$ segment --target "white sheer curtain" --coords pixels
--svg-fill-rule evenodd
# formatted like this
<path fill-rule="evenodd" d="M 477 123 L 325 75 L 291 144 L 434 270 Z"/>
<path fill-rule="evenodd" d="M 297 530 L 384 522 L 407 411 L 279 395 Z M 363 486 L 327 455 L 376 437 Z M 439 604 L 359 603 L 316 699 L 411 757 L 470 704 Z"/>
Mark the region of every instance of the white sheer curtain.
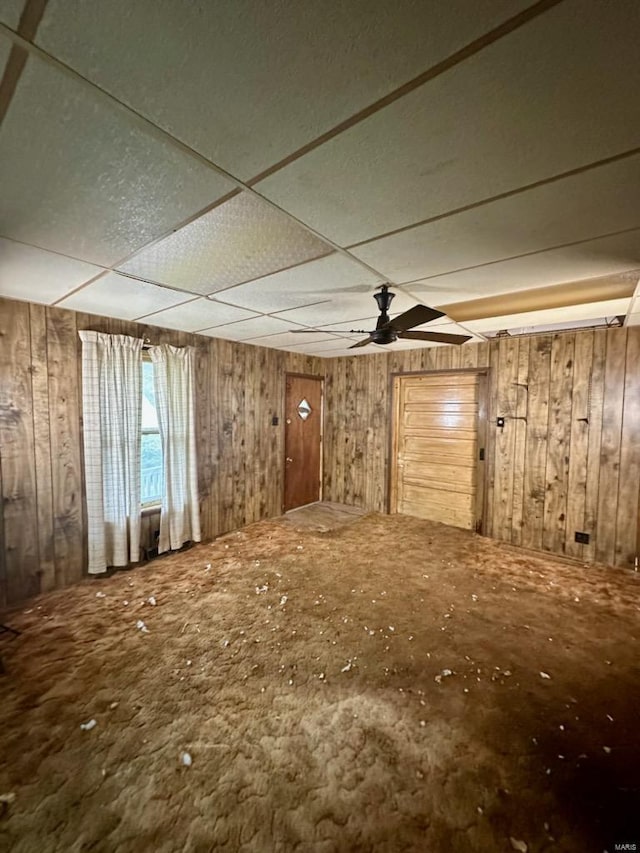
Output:
<path fill-rule="evenodd" d="M 141 372 L 142 340 L 123 335 L 111 335 L 90 331 L 80 331 L 82 354 L 83 425 L 88 523 L 88 571 L 93 574 L 105 572 L 108 566 L 123 566 L 139 560 L 140 533 L 140 492 Z"/>
<path fill-rule="evenodd" d="M 201 541 L 195 434 L 195 355 L 192 347 L 177 348 L 167 344 L 149 348 L 154 367 L 156 403 L 162 446 L 165 481 L 165 491 L 162 503 L 158 549 L 159 553 L 180 548 L 187 541 Z"/>

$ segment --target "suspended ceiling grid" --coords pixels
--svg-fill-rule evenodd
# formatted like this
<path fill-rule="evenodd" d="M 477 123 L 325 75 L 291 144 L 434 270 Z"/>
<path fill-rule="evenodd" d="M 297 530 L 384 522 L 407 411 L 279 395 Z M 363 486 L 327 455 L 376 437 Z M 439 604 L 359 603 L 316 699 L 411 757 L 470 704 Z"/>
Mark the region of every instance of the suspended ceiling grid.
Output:
<path fill-rule="evenodd" d="M 351 328 L 370 328 L 376 318 L 375 287 L 389 281 L 396 291 L 392 315 L 421 302 L 446 312 L 428 328 L 482 337 L 504 329 L 552 328 L 614 321 L 640 323 L 640 215 L 637 202 L 640 185 L 640 67 L 636 58 L 640 8 L 635 0 L 543 0 L 533 3 L 505 0 L 431 2 L 363 0 L 288 3 L 280 0 L 206 4 L 115 0 L 0 0 L 0 295 L 218 337 L 330 357 L 379 351 L 375 345 L 350 351 Z M 431 345 L 405 340 L 391 346 L 409 348 Z"/>

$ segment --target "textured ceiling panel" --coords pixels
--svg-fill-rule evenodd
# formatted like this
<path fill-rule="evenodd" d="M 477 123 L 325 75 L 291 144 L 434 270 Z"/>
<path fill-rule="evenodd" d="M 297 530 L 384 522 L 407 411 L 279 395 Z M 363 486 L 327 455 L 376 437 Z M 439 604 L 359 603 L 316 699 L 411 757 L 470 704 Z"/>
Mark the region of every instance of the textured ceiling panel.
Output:
<path fill-rule="evenodd" d="M 473 298 L 537 287 L 620 273 L 640 267 L 640 229 L 625 234 L 602 238 L 525 257 L 504 261 L 465 271 L 431 278 L 424 282 L 424 291 L 420 282 L 411 285 L 409 289 L 417 298 L 430 304 L 440 306 Z"/>
<path fill-rule="evenodd" d="M 106 316 L 130 320 L 134 320 L 155 311 L 173 306 L 183 302 L 188 298 L 183 292 L 174 291 L 113 273 L 109 273 L 62 301 L 60 307 Z"/>
<path fill-rule="evenodd" d="M 337 350 L 341 350 L 350 345 L 350 341 L 343 338 L 337 337 L 329 339 L 325 339 L 320 336 L 315 336 L 322 340 L 309 341 L 301 345 L 290 345 L 285 347 L 288 351 L 295 352 L 300 352 L 306 354 L 315 354 L 328 353 Z"/>
<path fill-rule="evenodd" d="M 271 317 L 259 316 L 254 318 L 222 326 L 201 330 L 201 334 L 237 341 L 243 341 L 265 336 L 289 331 L 294 328 L 300 328 L 300 326 Z"/>
<path fill-rule="evenodd" d="M 531 22 L 258 184 L 256 189 L 337 243 L 348 245 L 636 147 L 640 136 L 640 111 L 634 108 L 640 86 L 640 64 L 637 60 L 637 33 L 640 27 L 640 4 L 633 0 L 605 3 L 566 0 Z"/>
<path fill-rule="evenodd" d="M 355 328 L 365 328 L 358 324 L 376 311 L 376 304 L 371 295 L 365 293 L 337 294 L 331 297 L 330 301 L 309 307 L 298 308 L 285 312 L 281 312 L 277 315 L 284 319 L 314 327 L 335 322 L 341 323 L 356 322 Z M 396 292 L 390 312 L 392 317 L 416 305 L 418 300 L 404 293 Z"/>
<path fill-rule="evenodd" d="M 396 282 L 408 281 L 498 260 L 640 226 L 638 195 L 640 191 L 640 155 L 552 183 L 354 248 L 351 252 Z"/>
<path fill-rule="evenodd" d="M 466 0 L 450 0 L 446 3 L 397 0 L 392 5 L 384 0 L 327 0 L 323 2 L 280 0 L 237 0 L 225 3 L 180 3 L 152 0 L 111 0 L 107 3 L 89 3 L 82 0 L 50 0 L 36 39 L 50 52 L 228 170 L 242 178 L 253 176 L 492 28 L 527 5 L 527 0 L 489 0 L 471 4 Z"/>
<path fill-rule="evenodd" d="M 0 238 L 0 296 L 41 303 L 50 304 L 63 297 L 67 293 L 100 273 L 100 268 L 86 263 L 66 258 L 55 254 Z"/>
<path fill-rule="evenodd" d="M 0 233 L 20 240 L 108 266 L 168 230 L 228 191 L 231 185 L 208 168 L 132 126 L 123 114 L 103 105 L 82 87 L 32 57 L 28 62 L 4 121 L 0 138 Z"/>
<path fill-rule="evenodd" d="M 150 324 L 168 328 L 192 332 L 204 329 L 210 330 L 214 327 L 246 319 L 255 315 L 250 311 L 221 304 L 207 299 L 199 298 L 190 302 L 145 316 L 144 321 Z"/>
<path fill-rule="evenodd" d="M 358 263 L 339 253 L 334 253 L 328 256 L 229 289 L 216 295 L 221 301 L 269 313 L 319 302 L 330 298 L 333 291 L 353 288 L 357 292 L 368 292 L 384 281 Z"/>
<path fill-rule="evenodd" d="M 244 191 L 173 234 L 144 250 L 122 266 L 123 270 L 164 284 L 202 294 L 210 294 L 227 287 L 247 281 L 331 252 L 330 246 L 307 231 L 284 214 L 250 193 Z"/>
<path fill-rule="evenodd" d="M 327 335 L 307 333 L 295 334 L 288 332 L 251 339 L 251 344 L 260 346 L 280 348 L 282 349 L 294 346 L 297 348 L 301 345 L 309 343 L 311 345 L 322 341 L 335 340 L 334 336 L 327 334 Z"/>
<path fill-rule="evenodd" d="M 19 22 L 23 7 L 24 7 L 26 0 L 3 0 L 0 4 L 0 21 L 16 31 Z"/>
<path fill-rule="evenodd" d="M 465 322 L 465 326 L 476 332 L 484 332 L 533 327 L 545 325 L 579 320 L 609 318 L 626 314 L 630 303 L 630 299 L 618 299 L 562 308 L 529 312 L 476 320 Z"/>

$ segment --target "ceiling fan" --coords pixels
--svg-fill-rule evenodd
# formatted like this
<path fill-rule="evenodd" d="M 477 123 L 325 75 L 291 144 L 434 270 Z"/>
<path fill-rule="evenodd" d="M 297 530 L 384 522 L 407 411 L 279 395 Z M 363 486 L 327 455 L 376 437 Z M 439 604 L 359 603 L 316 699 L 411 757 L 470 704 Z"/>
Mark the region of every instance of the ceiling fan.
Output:
<path fill-rule="evenodd" d="M 334 333 L 341 334 L 350 333 L 367 335 L 366 338 L 348 348 L 355 348 L 362 347 L 371 343 L 382 345 L 390 344 L 399 339 L 418 340 L 440 343 L 461 345 L 472 336 L 423 331 L 410 331 L 413 327 L 422 325 L 440 317 L 445 316 L 443 312 L 423 305 L 417 305 L 404 312 L 391 320 L 388 311 L 395 294 L 389 290 L 389 286 L 385 284 L 380 286 L 380 292 L 373 295 L 381 312 L 374 330 L 366 330 L 296 329 L 292 333 Z"/>

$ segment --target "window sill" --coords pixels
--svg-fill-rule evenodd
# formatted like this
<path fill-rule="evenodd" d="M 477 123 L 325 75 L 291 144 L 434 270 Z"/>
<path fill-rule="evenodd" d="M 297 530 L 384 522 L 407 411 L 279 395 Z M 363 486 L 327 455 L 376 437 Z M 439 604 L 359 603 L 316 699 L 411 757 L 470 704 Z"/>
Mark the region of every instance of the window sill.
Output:
<path fill-rule="evenodd" d="M 159 501 L 158 503 L 142 505 L 141 508 L 141 517 L 143 517 L 154 514 L 161 511 L 161 504 Z"/>

